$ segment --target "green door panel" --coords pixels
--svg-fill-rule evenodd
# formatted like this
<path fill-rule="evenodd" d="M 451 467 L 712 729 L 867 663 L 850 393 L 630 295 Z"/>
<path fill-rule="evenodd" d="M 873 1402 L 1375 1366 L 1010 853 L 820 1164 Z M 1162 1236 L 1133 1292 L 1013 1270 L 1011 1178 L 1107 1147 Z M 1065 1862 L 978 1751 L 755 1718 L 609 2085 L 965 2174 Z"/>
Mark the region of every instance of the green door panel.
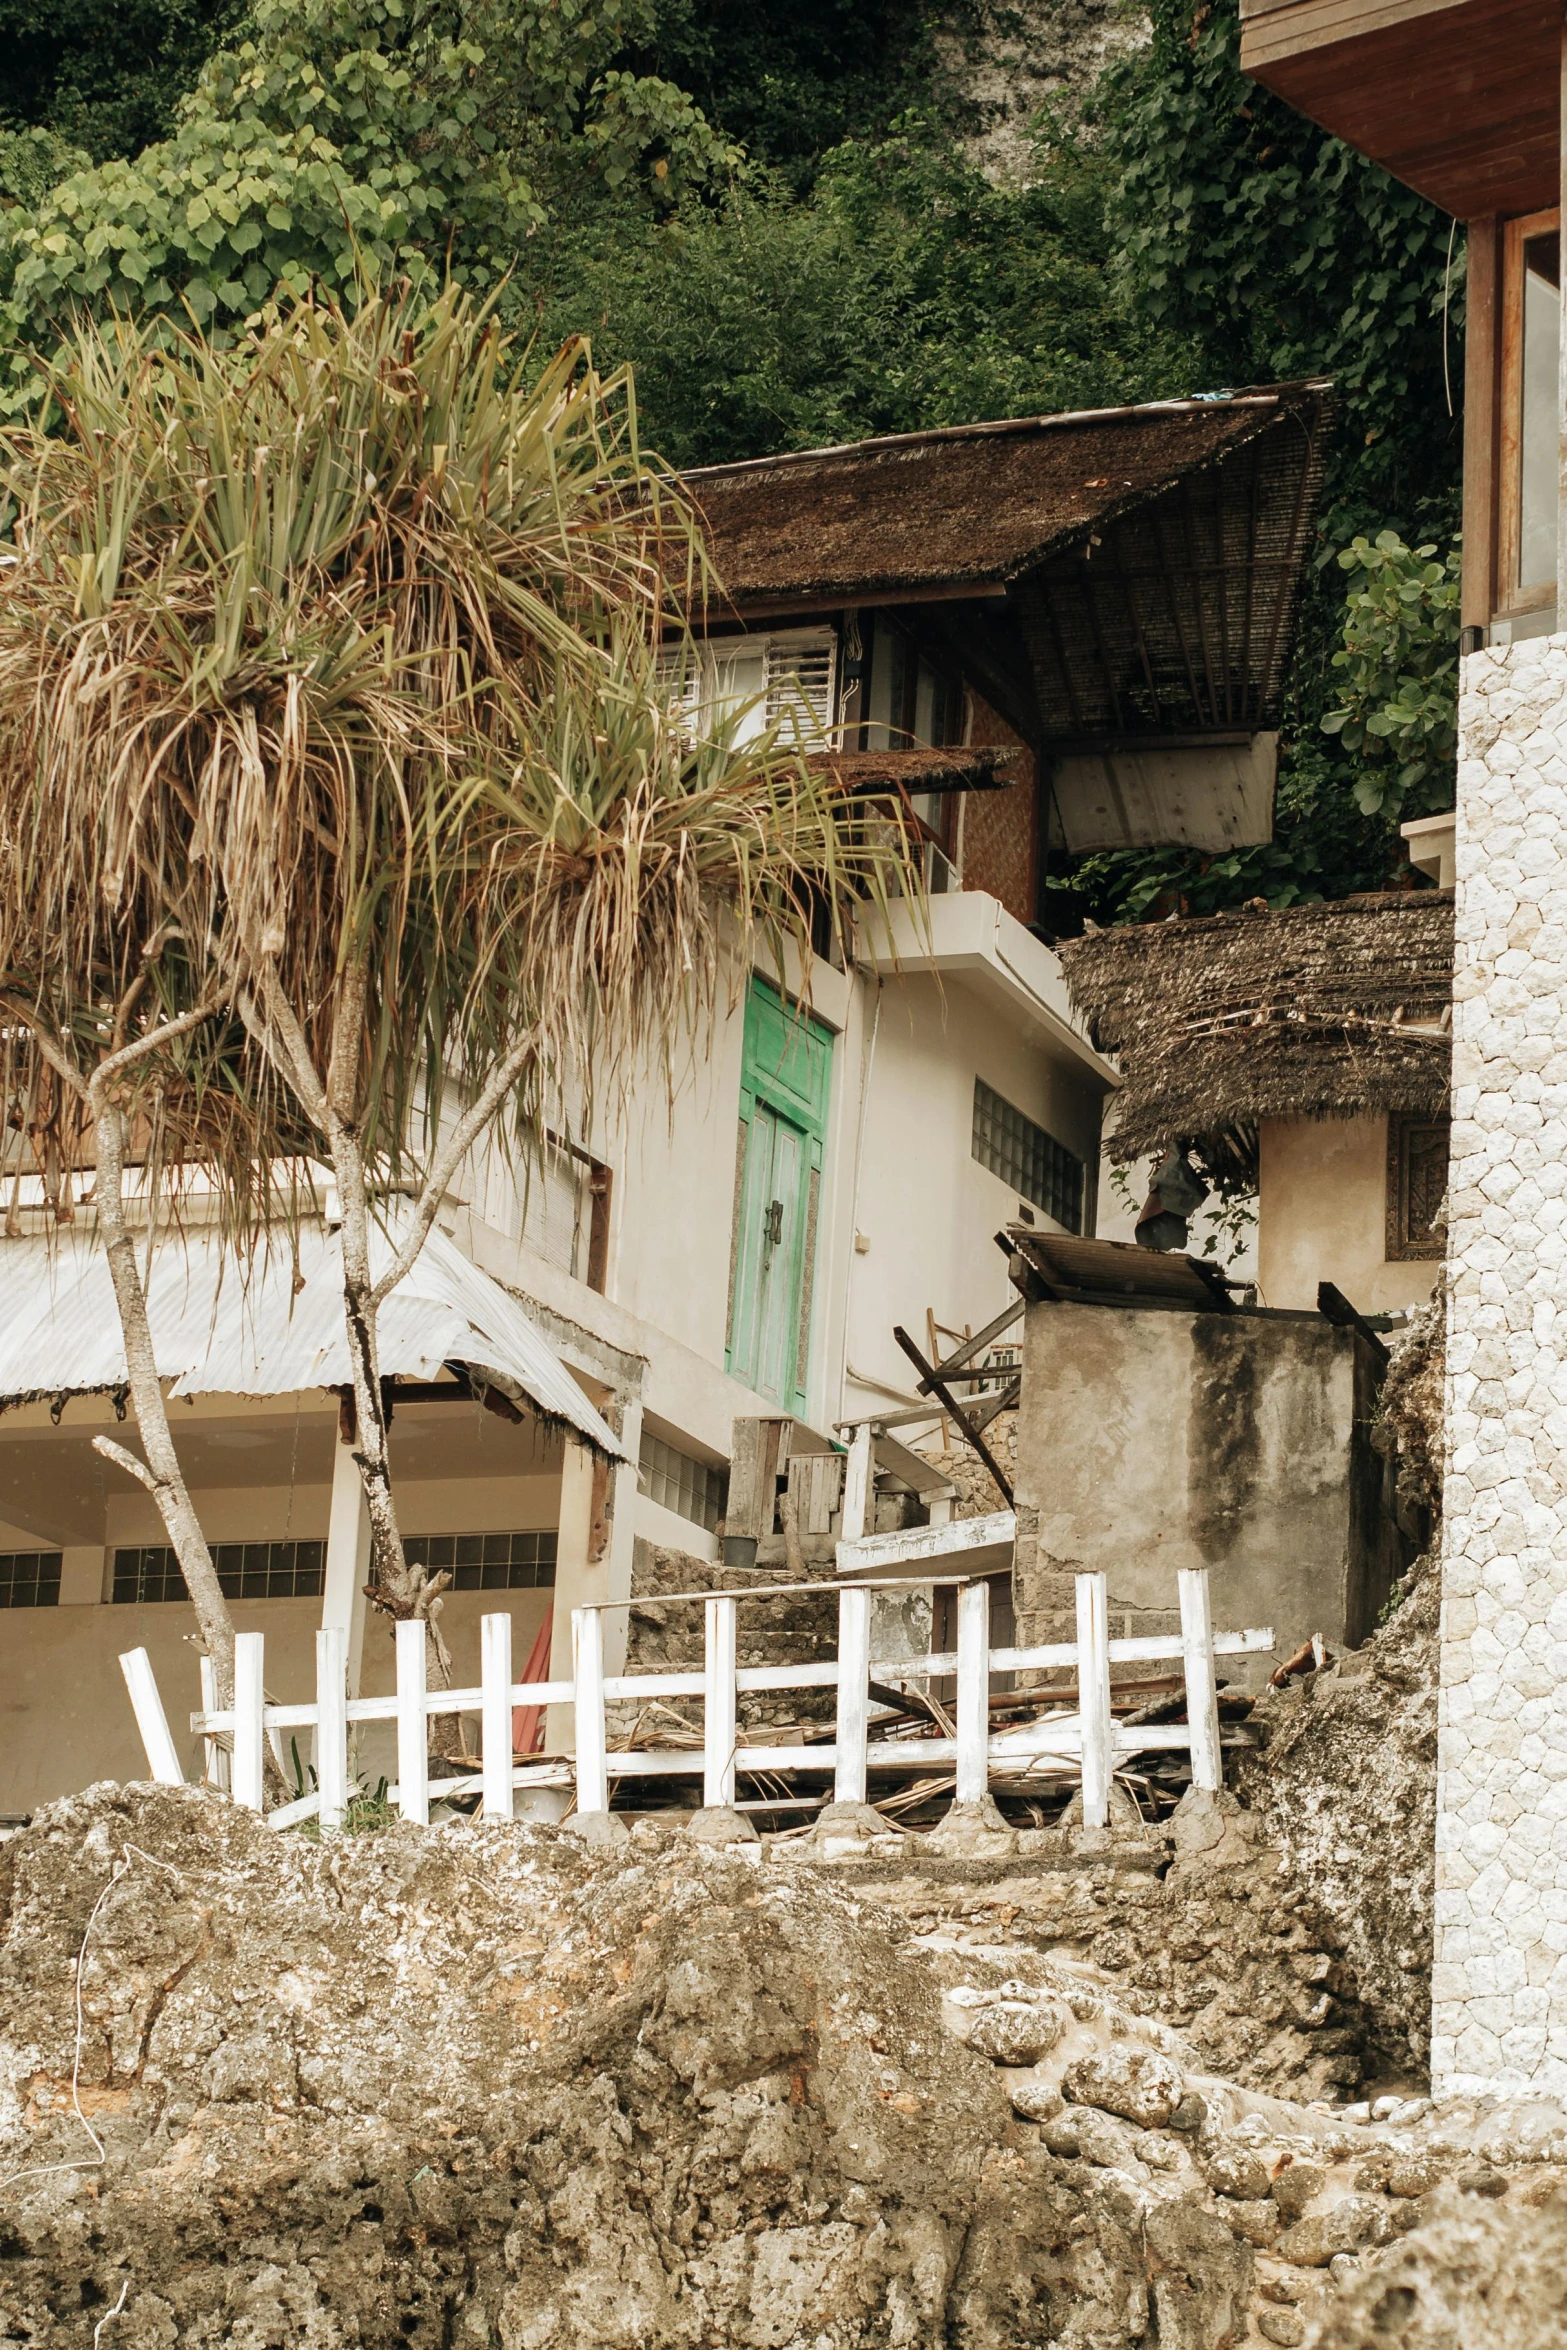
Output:
<path fill-rule="evenodd" d="M 822 1151 L 830 1089 L 832 1041 L 830 1031 L 783 1005 L 775 991 L 754 981 L 747 1006 L 740 1112 L 742 1161 L 737 1186 L 738 1226 L 731 1255 L 734 1268 L 726 1365 L 730 1373 L 789 1412 L 803 1410 L 808 1373 L 810 1324 Z"/>

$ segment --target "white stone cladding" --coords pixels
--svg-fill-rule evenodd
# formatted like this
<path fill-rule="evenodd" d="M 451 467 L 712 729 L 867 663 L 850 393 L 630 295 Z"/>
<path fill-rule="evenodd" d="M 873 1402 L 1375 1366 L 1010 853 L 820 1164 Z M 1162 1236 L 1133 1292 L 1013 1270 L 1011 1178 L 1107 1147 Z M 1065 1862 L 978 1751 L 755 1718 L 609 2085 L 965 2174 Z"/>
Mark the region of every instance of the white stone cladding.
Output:
<path fill-rule="evenodd" d="M 1462 663 L 1459 750 L 1454 1074 L 1447 1372 L 1447 1457 L 1431 2070 L 1438 2094 L 1525 2087 L 1555 2095 L 1567 2091 L 1567 635 L 1474 654 Z"/>

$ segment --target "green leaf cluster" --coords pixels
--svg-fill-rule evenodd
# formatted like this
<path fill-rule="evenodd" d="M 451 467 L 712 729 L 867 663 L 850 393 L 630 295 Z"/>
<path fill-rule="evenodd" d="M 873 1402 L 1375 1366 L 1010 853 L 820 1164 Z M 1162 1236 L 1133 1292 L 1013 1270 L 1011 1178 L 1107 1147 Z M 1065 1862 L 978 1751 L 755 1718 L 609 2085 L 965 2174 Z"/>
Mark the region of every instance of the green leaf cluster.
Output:
<path fill-rule="evenodd" d="M 1321 719 L 1321 729 L 1359 757 L 1354 796 L 1363 814 L 1383 814 L 1392 822 L 1451 806 L 1455 787 L 1460 559 L 1455 551 L 1440 559 L 1434 542 L 1411 549 L 1390 529 L 1371 542 L 1359 535 L 1337 560 L 1356 580 L 1347 597 L 1344 646 L 1333 656 L 1333 667 L 1343 672 L 1341 700 Z"/>

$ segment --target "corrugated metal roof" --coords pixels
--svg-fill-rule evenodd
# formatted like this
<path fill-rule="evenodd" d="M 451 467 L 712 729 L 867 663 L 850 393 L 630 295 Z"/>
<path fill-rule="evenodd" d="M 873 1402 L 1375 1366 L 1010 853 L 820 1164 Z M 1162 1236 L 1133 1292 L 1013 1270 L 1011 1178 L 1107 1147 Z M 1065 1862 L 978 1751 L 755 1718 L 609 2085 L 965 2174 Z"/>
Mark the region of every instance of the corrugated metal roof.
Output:
<path fill-rule="evenodd" d="M 157 1239 L 146 1277 L 157 1368 L 177 1396 L 224 1394 L 260 1397 L 348 1385 L 351 1375 L 343 1318 L 341 1250 L 336 1229 L 312 1218 L 300 1225 L 295 1244 L 279 1226 L 245 1271 L 215 1233 L 197 1228 Z M 630 1457 L 566 1367 L 517 1302 L 437 1229 L 378 1317 L 382 1377 L 436 1378 L 447 1362 L 457 1362 L 532 1403 L 548 1420 L 565 1422 L 607 1456 Z M 88 1231 L 68 1231 L 53 1237 L 0 1238 L 0 1401 L 118 1389 L 127 1378 L 124 1351 L 107 1260 Z M 372 1269 L 378 1274 L 392 1258 L 398 1222 L 372 1240 Z"/>

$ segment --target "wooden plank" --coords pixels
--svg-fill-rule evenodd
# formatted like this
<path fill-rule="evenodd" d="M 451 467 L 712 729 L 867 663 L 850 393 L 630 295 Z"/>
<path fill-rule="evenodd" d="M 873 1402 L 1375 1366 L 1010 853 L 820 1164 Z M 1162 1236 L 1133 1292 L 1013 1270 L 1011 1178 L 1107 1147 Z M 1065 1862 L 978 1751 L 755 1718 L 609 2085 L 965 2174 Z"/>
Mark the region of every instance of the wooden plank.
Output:
<path fill-rule="evenodd" d="M 595 1607 L 572 1610 L 577 1808 L 581 1814 L 608 1811 L 602 1617 Z"/>
<path fill-rule="evenodd" d="M 864 1803 L 866 1794 L 866 1755 L 869 1721 L 870 1637 L 871 1593 L 863 1586 L 839 1591 L 835 1778 L 833 1799 L 840 1803 Z"/>
<path fill-rule="evenodd" d="M 147 1758 L 151 1779 L 158 1784 L 183 1785 L 183 1773 L 168 1724 L 148 1651 L 144 1647 L 122 1654 L 119 1660 Z"/>
<path fill-rule="evenodd" d="M 1559 178 L 1558 75 L 1561 11 L 1548 0 L 1467 0 L 1435 5 L 1429 0 L 1296 0 L 1296 4 L 1249 15 L 1242 24 L 1242 69 L 1317 123 L 1462 220 L 1525 213 L 1556 203 Z"/>
<path fill-rule="evenodd" d="M 347 1699 L 348 1631 L 343 1626 L 323 1626 L 316 1633 L 317 1725 L 316 1730 L 316 1769 L 320 1803 L 318 1818 L 324 1835 L 342 1829 L 348 1801 Z"/>
<path fill-rule="evenodd" d="M 512 1817 L 512 1619 L 508 1613 L 494 1612 L 481 1617 L 481 1685 L 485 1694 L 481 1713 L 483 1816 L 489 1822 L 509 1822 Z"/>
<path fill-rule="evenodd" d="M 704 1698 L 703 1799 L 705 1807 L 728 1807 L 735 1793 L 735 1759 L 737 1739 L 736 1670 L 737 1602 L 733 1595 L 718 1594 L 704 1602 Z"/>
<path fill-rule="evenodd" d="M 1083 1823 L 1087 1828 L 1107 1825 L 1114 1735 L 1110 1692 L 1107 1579 L 1103 1571 L 1075 1577 L 1081 1738 Z"/>
<path fill-rule="evenodd" d="M 1354 1330 L 1369 1346 L 1380 1368 L 1385 1369 L 1390 1359 L 1390 1352 L 1384 1339 L 1333 1283 L 1321 1280 L 1318 1285 L 1317 1296 L 1318 1311 L 1332 1326 Z"/>
<path fill-rule="evenodd" d="M 235 1803 L 259 1813 L 263 1808 L 264 1634 L 240 1632 L 235 1639 L 234 1671 L 235 1691 L 232 1790 Z"/>
<path fill-rule="evenodd" d="M 1015 1499 L 1011 1483 L 982 1436 L 945 1384 L 936 1374 L 902 1326 L 894 1326 L 893 1338 L 923 1375 L 929 1386 L 958 1427 L 964 1439 L 984 1462 L 1009 1508 Z"/>
<path fill-rule="evenodd" d="M 1187 1707 L 1187 1723 L 1194 1784 L 1201 1789 L 1215 1794 L 1223 1788 L 1223 1774 L 1215 1670 L 1215 1657 L 1208 1577 L 1206 1569 L 1179 1569 L 1178 1578 Z"/>
<path fill-rule="evenodd" d="M 873 1516 L 872 1425 L 867 1422 L 855 1428 L 850 1444 L 847 1460 L 839 1538 L 850 1543 L 863 1537 Z"/>
<path fill-rule="evenodd" d="M 989 1620 L 990 1596 L 988 1583 L 978 1581 L 961 1586 L 957 1599 L 956 1780 L 955 1801 L 960 1804 L 981 1804 L 988 1791 L 989 1713 Z"/>
<path fill-rule="evenodd" d="M 1486 629 L 1496 608 L 1497 539 L 1500 453 L 1498 439 L 1499 315 L 1498 311 L 1499 229 L 1494 215 L 1468 223 L 1465 297 L 1461 626 Z"/>
<path fill-rule="evenodd" d="M 429 1809 L 426 1625 L 422 1618 L 397 1622 L 395 1629 L 396 1660 L 398 1807 L 404 1819 L 418 1825 L 428 1825 Z"/>

